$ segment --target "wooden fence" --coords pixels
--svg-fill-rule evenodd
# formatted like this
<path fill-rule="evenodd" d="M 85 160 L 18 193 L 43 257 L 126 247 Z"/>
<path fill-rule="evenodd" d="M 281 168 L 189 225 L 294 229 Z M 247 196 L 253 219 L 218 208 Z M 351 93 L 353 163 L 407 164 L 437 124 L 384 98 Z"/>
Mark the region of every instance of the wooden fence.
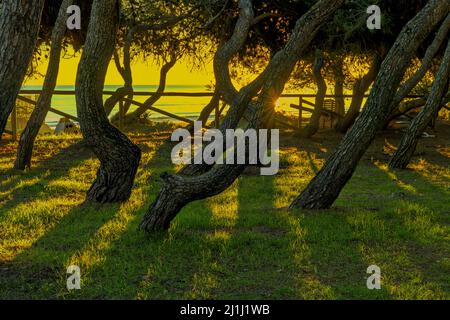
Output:
<path fill-rule="evenodd" d="M 291 104 L 291 108 L 298 110 L 298 127 L 301 128 L 304 121 L 303 116 L 303 112 L 312 113 L 315 103 L 306 99 L 315 99 L 317 95 L 311 94 L 283 94 L 280 98 L 295 98 L 299 100 L 299 105 Z M 184 97 L 188 98 L 201 97 L 213 97 L 213 93 L 195 92 L 166 92 L 161 94 L 161 97 Z M 124 108 L 124 103 L 130 103 L 139 107 L 143 106 L 141 102 L 126 98 L 122 98 L 119 102 L 119 121 L 118 125 L 121 130 L 125 124 L 123 120 L 125 115 Z M 153 106 L 148 106 L 147 109 L 173 119 L 190 124 L 193 124 L 192 120 L 175 114 Z M 36 101 L 27 97 L 31 95 L 40 95 L 43 90 L 21 90 L 17 99 L 32 105 L 36 105 Z M 11 130 L 5 130 L 5 132 L 11 135 L 13 140 L 17 140 L 18 135 L 17 124 L 17 109 L 15 107 L 11 115 Z M 48 111 L 77 122 L 79 121 L 77 117 L 66 113 L 51 107 Z M 52 95 L 67 95 L 75 96 L 75 90 L 55 90 Z M 149 97 L 157 93 L 154 92 L 138 92 L 131 92 L 134 97 Z M 325 99 L 352 98 L 352 95 L 326 95 Z M 341 116 L 332 110 L 325 109 L 321 112 L 325 115 L 336 117 Z M 220 122 L 221 110 L 215 109 L 215 122 L 217 126 Z M 103 91 L 104 96 L 112 96 L 116 91 Z M 418 98 L 422 96 L 410 96 L 407 98 Z"/>

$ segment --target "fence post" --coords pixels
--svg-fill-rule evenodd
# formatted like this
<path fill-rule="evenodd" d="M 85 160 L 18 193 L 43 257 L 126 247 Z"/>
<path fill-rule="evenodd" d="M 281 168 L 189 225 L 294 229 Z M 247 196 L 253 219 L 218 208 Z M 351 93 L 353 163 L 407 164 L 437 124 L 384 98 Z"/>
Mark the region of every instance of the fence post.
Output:
<path fill-rule="evenodd" d="M 303 107 L 302 109 L 303 101 L 303 96 L 300 95 L 299 100 L 299 113 L 298 126 L 300 130 L 302 127 L 303 116 L 302 115 L 303 111 L 302 113 Z"/>
<path fill-rule="evenodd" d="M 13 141 L 17 141 L 17 107 L 15 103 L 13 110 L 12 109 L 11 119 L 12 137 Z"/>

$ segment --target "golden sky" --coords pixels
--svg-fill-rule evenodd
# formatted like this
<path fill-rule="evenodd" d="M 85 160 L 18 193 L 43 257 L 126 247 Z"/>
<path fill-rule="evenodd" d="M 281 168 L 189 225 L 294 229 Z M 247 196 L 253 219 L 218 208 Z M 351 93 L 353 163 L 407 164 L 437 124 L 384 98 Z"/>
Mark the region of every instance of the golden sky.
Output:
<path fill-rule="evenodd" d="M 214 78 L 211 63 L 201 70 L 193 70 L 183 61 L 179 61 L 169 73 L 167 85 L 209 85 Z M 132 64 L 134 85 L 157 85 L 159 82 L 159 68 L 151 64 L 151 61 L 147 63 L 142 61 L 137 61 Z M 80 55 L 73 57 L 63 57 L 61 61 L 57 84 L 60 85 L 74 85 Z M 109 68 L 105 84 L 110 85 L 119 85 L 123 84 L 123 80 L 117 71 L 114 62 L 112 61 Z M 43 81 L 43 76 L 36 78 L 31 78 L 26 80 L 25 85 L 42 85 Z M 45 74 L 48 62 L 46 61 L 39 65 L 38 70 L 41 74 Z"/>

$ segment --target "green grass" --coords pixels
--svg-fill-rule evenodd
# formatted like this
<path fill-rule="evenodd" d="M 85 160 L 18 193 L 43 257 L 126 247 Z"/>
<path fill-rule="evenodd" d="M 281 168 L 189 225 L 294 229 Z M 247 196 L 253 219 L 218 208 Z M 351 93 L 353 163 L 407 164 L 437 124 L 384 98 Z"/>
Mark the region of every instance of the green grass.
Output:
<path fill-rule="evenodd" d="M 169 133 L 149 130 L 131 135 L 145 152 L 130 201 L 122 205 L 96 206 L 83 204 L 84 196 L 95 176 L 98 162 L 78 141 L 79 137 L 50 137 L 37 141 L 35 167 L 26 173 L 12 171 L 15 144 L 4 144 L 0 153 L 0 298 L 65 299 L 426 299 L 450 299 L 450 163 L 436 164 L 426 159 L 416 160 L 412 170 L 393 172 L 387 169 L 384 160 L 363 161 L 331 210 L 316 211 L 287 211 L 286 207 L 306 185 L 323 162 L 323 152 L 330 149 L 316 141 L 307 146 L 302 142 L 286 141 L 282 149 L 282 169 L 276 177 L 241 176 L 229 190 L 219 196 L 190 204 L 177 217 L 168 233 L 149 236 L 138 230 L 138 224 L 158 190 L 160 172 L 174 169 L 170 163 L 170 147 L 163 142 Z M 82 290 L 68 292 L 66 288 L 66 268 L 70 265 L 80 265 L 82 275 Z M 368 290 L 366 286 L 366 268 L 374 263 L 382 270 L 382 290 Z"/>

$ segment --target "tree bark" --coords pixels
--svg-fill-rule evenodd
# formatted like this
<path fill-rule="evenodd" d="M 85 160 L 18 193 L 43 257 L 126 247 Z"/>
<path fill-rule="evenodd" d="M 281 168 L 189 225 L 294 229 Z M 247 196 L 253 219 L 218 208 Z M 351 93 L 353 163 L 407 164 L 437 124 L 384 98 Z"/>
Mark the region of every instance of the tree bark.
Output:
<path fill-rule="evenodd" d="M 6 126 L 7 121 L 15 105 L 16 99 L 24 79 L 36 45 L 42 12 L 44 5 L 44 0 L 3 0 L 0 11 L 0 141 Z"/>
<path fill-rule="evenodd" d="M 64 0 L 61 5 L 55 25 L 52 32 L 51 41 L 51 49 L 49 58 L 48 67 L 42 90 L 37 102 L 24 131 L 22 132 L 18 147 L 17 156 L 15 163 L 15 169 L 23 170 L 27 167 L 31 167 L 31 162 L 35 140 L 43 123 L 51 105 L 51 101 L 56 84 L 58 75 L 61 55 L 62 45 L 66 30 L 67 8 L 74 2 L 71 0 Z"/>
<path fill-rule="evenodd" d="M 449 87 L 450 69 L 450 42 L 449 40 L 447 48 L 440 67 L 425 106 L 412 122 L 408 130 L 404 135 L 397 150 L 389 163 L 389 168 L 405 169 L 408 165 L 414 153 L 420 136 L 436 115 L 442 105 L 441 103 L 442 99 L 447 92 Z"/>
<path fill-rule="evenodd" d="M 197 120 L 202 122 L 204 126 L 205 126 L 208 121 L 209 117 L 213 111 L 219 108 L 220 100 L 220 94 L 219 94 L 216 89 L 212 98 L 208 104 L 203 108 Z"/>
<path fill-rule="evenodd" d="M 375 80 L 380 68 L 381 64 L 381 58 L 377 55 L 374 60 L 367 74 L 360 79 L 356 80 L 353 87 L 352 100 L 349 109 L 343 118 L 338 121 L 335 127 L 335 131 L 342 133 L 346 133 L 351 126 L 353 125 L 361 110 L 364 99 L 365 94 L 369 89 L 371 85 Z"/>
<path fill-rule="evenodd" d="M 388 123 L 414 109 L 422 107 L 426 104 L 427 98 L 428 97 L 423 97 L 425 98 L 419 98 L 407 101 L 404 101 L 396 108 L 394 110 L 390 115 L 387 122 Z"/>
<path fill-rule="evenodd" d="M 324 63 L 322 53 L 320 56 L 316 57 L 313 68 L 313 77 L 317 85 L 318 90 L 316 95 L 315 102 L 314 111 L 311 117 L 310 121 L 307 126 L 299 129 L 299 135 L 304 138 L 309 138 L 316 134 L 319 129 L 320 125 L 320 119 L 322 115 L 323 107 L 327 90 L 327 85 L 325 80 L 322 74 L 322 68 Z"/>
<path fill-rule="evenodd" d="M 94 0 L 86 42 L 78 69 L 76 84 L 76 96 L 78 116 L 85 142 L 93 151 L 100 161 L 100 167 L 97 173 L 97 177 L 87 194 L 87 200 L 101 203 L 122 202 L 129 199 L 135 176 L 140 161 L 141 150 L 135 145 L 122 133 L 109 123 L 103 104 L 102 92 L 108 66 L 113 54 L 119 15 L 119 2 L 115 0 Z"/>
<path fill-rule="evenodd" d="M 129 93 L 133 91 L 133 81 L 131 65 L 131 46 L 134 40 L 135 34 L 139 32 L 144 31 L 151 29 L 151 27 L 147 25 L 143 24 L 132 27 L 128 32 L 124 42 L 123 51 L 123 67 L 121 64 L 119 55 L 117 51 L 114 52 L 114 59 L 116 67 L 119 72 L 124 80 L 124 86 L 116 90 L 115 94 L 114 94 L 109 98 L 105 101 L 105 109 L 108 116 L 109 116 L 115 106 L 119 101 L 125 97 L 130 100 L 132 100 L 134 95 Z M 126 102 L 124 106 L 124 112 L 127 113 L 131 105 L 129 102 Z M 112 122 L 117 122 L 119 117 L 117 114 L 113 117 Z"/>
<path fill-rule="evenodd" d="M 394 105 L 397 107 L 400 103 L 411 91 L 420 81 L 424 77 L 426 73 L 432 65 L 433 59 L 436 55 L 444 42 L 450 29 L 450 15 L 449 13 L 439 29 L 431 45 L 427 49 L 425 55 L 419 68 L 399 89 L 396 94 L 394 98 Z"/>
<path fill-rule="evenodd" d="M 344 116 L 345 114 L 345 109 L 344 88 L 344 84 L 345 78 L 343 70 L 343 58 L 341 57 L 340 59 L 339 57 L 335 67 L 335 95 L 336 111 L 339 115 Z"/>
<path fill-rule="evenodd" d="M 417 71 L 399 88 L 394 98 L 394 109 L 386 122 L 385 127 L 388 127 L 392 120 L 405 113 L 411 108 L 416 108 L 421 102 L 424 106 L 427 100 L 426 97 L 404 103 L 402 102 L 417 84 L 420 82 L 432 65 L 433 59 L 436 55 L 444 42 L 450 29 L 450 13 L 444 21 L 438 31 L 431 45 L 427 49 L 422 61 L 421 65 Z"/>
<path fill-rule="evenodd" d="M 258 129 L 268 125 L 273 114 L 276 100 L 282 93 L 295 65 L 307 50 L 311 42 L 320 28 L 344 2 L 344 0 L 320 0 L 305 15 L 298 20 L 291 36 L 284 48 L 274 55 L 263 73 L 256 80 L 261 87 L 261 91 L 255 103 L 255 114 L 249 126 Z M 165 182 L 157 198 L 150 208 L 141 223 L 141 228 L 149 232 L 168 229 L 172 220 L 185 205 L 193 201 L 213 196 L 220 193 L 230 186 L 246 167 L 245 165 L 215 165 L 211 170 L 199 176 L 191 177 L 185 177 L 178 175 L 164 175 L 163 179 Z M 241 111 L 251 102 L 253 90 L 240 90 L 227 116 L 237 110 Z M 240 0 L 241 14 L 247 15 L 253 15 L 251 0 Z M 252 83 L 250 88 L 256 85 Z"/>
<path fill-rule="evenodd" d="M 220 45 L 213 59 L 214 74 L 216 82 L 216 88 L 215 92 L 223 97 L 226 102 L 230 105 L 240 106 L 240 109 L 236 108 L 231 108 L 225 117 L 220 127 L 221 132 L 224 133 L 226 129 L 235 129 L 249 107 L 246 103 L 237 103 L 238 100 L 244 100 L 244 96 L 252 97 L 260 87 L 260 81 L 254 81 L 242 89 L 238 92 L 232 82 L 230 74 L 229 66 L 231 59 L 243 48 L 254 19 L 254 13 L 250 0 L 239 2 L 240 11 L 238 19 L 235 25 L 233 33 L 229 39 Z M 193 164 L 185 165 L 178 173 L 188 176 L 194 176 L 204 174 L 214 166 L 203 163 L 201 164 Z"/>
<path fill-rule="evenodd" d="M 112 111 L 119 101 L 125 97 L 130 100 L 134 99 L 133 98 L 133 81 L 131 68 L 130 53 L 131 40 L 127 39 L 124 45 L 124 57 L 123 66 L 121 65 L 119 53 L 115 49 L 114 54 L 114 60 L 117 71 L 118 70 L 124 81 L 124 86 L 117 89 L 114 94 L 107 99 L 104 104 L 105 111 L 108 117 Z M 124 107 L 126 113 L 131 105 L 127 102 Z"/>
<path fill-rule="evenodd" d="M 377 133 L 383 126 L 393 108 L 392 98 L 396 92 L 407 68 L 417 49 L 440 21 L 450 12 L 450 0 L 432 0 L 405 26 L 392 47 L 383 63 L 365 107 L 353 126 L 319 172 L 297 199 L 291 204 L 291 208 L 325 209 L 330 207 L 339 195 L 342 189 L 351 177 L 359 161 L 375 137 Z"/>

